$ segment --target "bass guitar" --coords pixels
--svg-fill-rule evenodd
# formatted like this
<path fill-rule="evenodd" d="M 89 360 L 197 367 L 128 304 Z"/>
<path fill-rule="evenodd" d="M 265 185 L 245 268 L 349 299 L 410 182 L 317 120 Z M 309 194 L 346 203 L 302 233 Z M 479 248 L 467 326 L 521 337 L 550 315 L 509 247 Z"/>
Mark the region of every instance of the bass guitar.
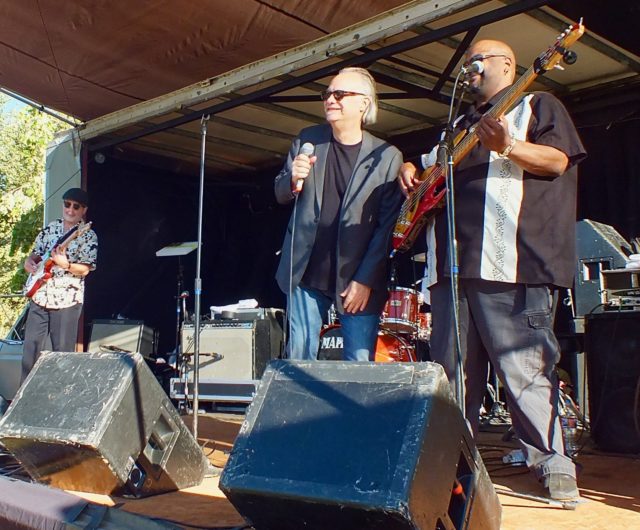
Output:
<path fill-rule="evenodd" d="M 79 223 L 73 227 L 59 238 L 51 249 L 44 255 L 40 259 L 37 270 L 30 274 L 25 285 L 23 290 L 26 297 L 30 298 L 53 276 L 52 269 L 56 265 L 54 261 L 51 257 L 52 252 L 57 249 L 64 250 L 73 240 L 86 232 L 90 229 L 92 222 L 87 223 Z"/>
<path fill-rule="evenodd" d="M 422 227 L 444 206 L 446 187 L 444 168 L 438 164 L 425 169 L 419 178 L 420 182 L 403 204 L 393 232 L 392 241 L 393 247 L 392 256 L 398 251 L 405 251 L 411 247 Z M 532 66 L 518 79 L 486 114 L 498 119 L 513 109 L 523 93 L 539 75 L 553 68 L 564 69 L 559 63 L 562 58 L 568 64 L 573 64 L 577 58 L 576 54 L 568 50 L 583 34 L 585 29 L 581 21 L 566 29 L 551 47 L 537 57 Z M 467 131 L 461 132 L 454 140 L 454 149 L 452 155 L 454 167 L 468 154 L 478 141 L 474 125 Z"/>

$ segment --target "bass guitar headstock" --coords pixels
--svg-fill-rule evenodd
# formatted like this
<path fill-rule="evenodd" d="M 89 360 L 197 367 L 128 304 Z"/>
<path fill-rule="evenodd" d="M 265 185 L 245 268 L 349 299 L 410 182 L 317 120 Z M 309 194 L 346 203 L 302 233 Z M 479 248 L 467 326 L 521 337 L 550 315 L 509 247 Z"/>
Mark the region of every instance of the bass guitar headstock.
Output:
<path fill-rule="evenodd" d="M 581 18 L 578 23 L 574 23 L 558 36 L 555 43 L 535 59 L 534 64 L 534 70 L 536 74 L 541 74 L 554 68 L 559 69 L 564 69 L 560 63 L 562 61 L 570 65 L 575 63 L 577 59 L 577 54 L 569 49 L 584 33 L 585 29 Z"/>

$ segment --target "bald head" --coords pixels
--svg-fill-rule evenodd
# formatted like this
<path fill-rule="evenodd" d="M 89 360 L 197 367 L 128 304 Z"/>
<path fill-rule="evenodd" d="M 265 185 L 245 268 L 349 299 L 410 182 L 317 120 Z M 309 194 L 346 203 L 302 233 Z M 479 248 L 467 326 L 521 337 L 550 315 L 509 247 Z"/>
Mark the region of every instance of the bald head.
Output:
<path fill-rule="evenodd" d="M 516 74 L 516 64 L 515 55 L 511 47 L 502 41 L 487 39 L 475 42 L 470 46 L 465 55 L 465 61 L 482 59 L 484 70 L 481 74 L 473 74 L 470 78 L 471 91 L 481 103 L 486 102 L 502 89 L 512 84 Z"/>

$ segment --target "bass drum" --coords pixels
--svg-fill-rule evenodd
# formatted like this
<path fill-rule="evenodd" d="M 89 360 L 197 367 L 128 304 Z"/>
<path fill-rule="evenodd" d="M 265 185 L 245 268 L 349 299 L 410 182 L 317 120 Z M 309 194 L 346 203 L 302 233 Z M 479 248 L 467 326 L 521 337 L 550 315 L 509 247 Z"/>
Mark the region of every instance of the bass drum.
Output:
<path fill-rule="evenodd" d="M 378 334 L 374 362 L 416 362 L 415 349 L 407 340 L 400 336 L 385 330 L 381 330 Z M 320 343 L 318 355 L 318 360 L 343 360 L 343 337 L 340 324 L 334 324 L 325 327 L 320 334 Z"/>

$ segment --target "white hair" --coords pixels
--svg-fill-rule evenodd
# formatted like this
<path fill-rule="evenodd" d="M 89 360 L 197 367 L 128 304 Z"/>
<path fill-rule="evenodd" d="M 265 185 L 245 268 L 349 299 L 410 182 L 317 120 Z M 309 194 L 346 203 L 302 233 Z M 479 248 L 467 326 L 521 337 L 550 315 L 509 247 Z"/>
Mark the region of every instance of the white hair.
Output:
<path fill-rule="evenodd" d="M 377 121 L 378 105 L 378 100 L 376 92 L 376 84 L 374 79 L 370 73 L 366 69 L 358 67 L 347 67 L 339 71 L 339 74 L 348 73 L 355 73 L 360 75 L 366 88 L 365 91 L 366 96 L 369 97 L 370 102 L 365 111 L 362 118 L 362 123 L 365 125 L 369 125 L 373 124 Z"/>

